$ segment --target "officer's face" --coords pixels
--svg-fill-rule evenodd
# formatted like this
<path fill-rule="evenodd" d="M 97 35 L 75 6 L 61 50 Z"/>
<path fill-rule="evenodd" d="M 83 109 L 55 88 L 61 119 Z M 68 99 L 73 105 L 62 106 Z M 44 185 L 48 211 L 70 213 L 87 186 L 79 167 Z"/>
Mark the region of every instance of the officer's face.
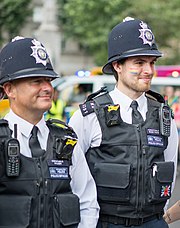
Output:
<path fill-rule="evenodd" d="M 131 97 L 131 95 L 135 94 L 138 96 L 137 97 L 142 94 L 142 92 L 148 91 L 150 89 L 151 81 L 152 78 L 155 71 L 155 69 L 154 64 L 156 60 L 156 57 L 144 56 L 139 56 L 135 57 L 131 57 L 127 58 L 125 62 L 123 64 L 113 63 L 113 65 L 118 74 L 118 82 L 117 87 L 123 92 Z"/>
<path fill-rule="evenodd" d="M 47 77 L 33 77 L 31 78 L 27 78 L 14 80 L 13 82 L 9 82 L 4 85 L 4 88 L 10 100 L 10 105 L 12 110 L 17 114 L 22 117 L 27 116 L 35 116 L 42 117 L 43 113 L 48 110 L 51 106 L 53 93 L 53 89 L 50 81 L 51 79 Z"/>

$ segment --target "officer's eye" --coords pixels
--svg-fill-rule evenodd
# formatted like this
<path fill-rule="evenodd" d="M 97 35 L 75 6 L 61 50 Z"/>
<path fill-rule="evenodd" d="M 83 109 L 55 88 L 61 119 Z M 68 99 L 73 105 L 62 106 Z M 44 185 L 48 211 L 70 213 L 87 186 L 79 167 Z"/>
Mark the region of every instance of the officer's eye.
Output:
<path fill-rule="evenodd" d="M 152 61 L 151 64 L 151 65 L 155 65 L 156 61 Z"/>
<path fill-rule="evenodd" d="M 40 79 L 36 79 L 32 81 L 32 83 L 39 84 L 43 81 Z"/>
<path fill-rule="evenodd" d="M 143 65 L 144 61 L 139 61 L 141 60 L 137 61 L 134 63 L 138 65 Z"/>
<path fill-rule="evenodd" d="M 51 82 L 52 80 L 52 78 L 46 78 L 45 81 L 47 82 Z"/>

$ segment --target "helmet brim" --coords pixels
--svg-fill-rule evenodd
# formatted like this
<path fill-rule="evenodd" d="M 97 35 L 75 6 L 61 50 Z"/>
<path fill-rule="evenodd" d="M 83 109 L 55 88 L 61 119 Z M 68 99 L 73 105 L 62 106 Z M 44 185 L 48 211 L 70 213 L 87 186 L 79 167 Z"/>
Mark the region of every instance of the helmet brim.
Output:
<path fill-rule="evenodd" d="M 42 70 L 38 68 L 39 69 L 34 69 L 22 70 L 17 72 L 12 75 L 8 75 L 8 77 L 6 76 L 0 80 L 0 83 L 1 85 L 5 83 L 6 82 L 14 81 L 15 80 L 24 78 L 37 77 L 48 77 L 52 79 L 53 80 L 60 77 L 55 71 L 51 70 L 46 70 L 42 69 Z"/>
<path fill-rule="evenodd" d="M 163 56 L 163 55 L 160 51 L 156 50 L 147 49 L 145 50 L 139 50 L 137 51 L 133 50 L 128 52 L 127 50 L 127 52 L 117 56 L 113 57 L 103 66 L 102 71 L 105 74 L 113 74 L 112 67 L 112 62 L 121 60 L 129 57 L 142 56 L 153 56 L 158 58 Z"/>

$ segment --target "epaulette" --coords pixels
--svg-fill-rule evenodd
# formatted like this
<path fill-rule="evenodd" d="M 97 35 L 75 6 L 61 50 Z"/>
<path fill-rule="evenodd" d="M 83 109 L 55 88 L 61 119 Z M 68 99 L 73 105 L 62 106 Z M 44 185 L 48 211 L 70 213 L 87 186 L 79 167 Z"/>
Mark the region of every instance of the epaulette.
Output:
<path fill-rule="evenodd" d="M 85 116 L 89 115 L 89 114 L 94 112 L 94 103 L 93 98 L 94 98 L 100 94 L 103 93 L 107 93 L 107 87 L 102 87 L 101 89 L 89 95 L 84 103 L 79 105 L 82 115 Z"/>
<path fill-rule="evenodd" d="M 50 129 L 51 127 L 51 129 L 55 135 L 59 135 L 60 133 L 65 134 L 66 134 L 72 137 L 77 138 L 77 136 L 72 127 L 69 126 L 69 125 L 62 121 L 58 119 L 48 119 L 46 122 L 47 125 Z"/>
<path fill-rule="evenodd" d="M 158 93 L 157 93 L 153 91 L 150 90 L 146 92 L 146 96 L 152 99 L 161 103 L 165 103 L 165 100 L 163 96 Z"/>
<path fill-rule="evenodd" d="M 89 114 L 94 112 L 94 101 L 92 100 L 88 101 L 87 101 L 84 103 L 79 105 L 82 115 L 85 116 Z"/>

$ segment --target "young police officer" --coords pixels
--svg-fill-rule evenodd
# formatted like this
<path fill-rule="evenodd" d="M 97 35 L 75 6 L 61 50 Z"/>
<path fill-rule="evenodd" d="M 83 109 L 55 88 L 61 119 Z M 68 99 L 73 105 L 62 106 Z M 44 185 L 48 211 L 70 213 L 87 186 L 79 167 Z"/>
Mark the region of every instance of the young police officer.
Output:
<path fill-rule="evenodd" d="M 103 72 L 109 74 L 114 74 L 117 82 L 114 90 L 109 93 L 105 92 L 100 94 L 92 94 L 88 97 L 86 102 L 80 106 L 80 110 L 75 113 L 70 122 L 79 137 L 81 146 L 86 153 L 86 157 L 93 176 L 96 182 L 98 194 L 98 201 L 100 205 L 100 216 L 98 228 L 107 228 L 133 226 L 151 228 L 158 228 L 168 227 L 167 223 L 162 218 L 164 207 L 171 194 L 173 178 L 176 174 L 177 146 L 178 139 L 176 126 L 170 109 L 161 95 L 149 90 L 154 71 L 154 65 L 158 57 L 162 56 L 161 52 L 157 49 L 153 33 L 146 23 L 140 20 L 127 17 L 124 21 L 113 28 L 109 36 L 108 47 L 108 62 L 103 68 Z"/>
<path fill-rule="evenodd" d="M 58 77 L 54 71 L 47 53 L 43 45 L 35 39 L 18 37 L 4 47 L 0 53 L 0 83 L 8 97 L 10 102 L 10 111 L 0 123 L 0 227 L 33 228 L 73 228 L 96 227 L 98 216 L 98 206 L 96 198 L 96 188 L 88 167 L 83 153 L 78 145 L 76 136 L 72 129 L 65 125 L 64 128 L 59 127 L 52 122 L 45 122 L 44 117 L 44 112 L 48 110 L 51 106 L 53 94 L 53 89 L 50 81 Z"/>

